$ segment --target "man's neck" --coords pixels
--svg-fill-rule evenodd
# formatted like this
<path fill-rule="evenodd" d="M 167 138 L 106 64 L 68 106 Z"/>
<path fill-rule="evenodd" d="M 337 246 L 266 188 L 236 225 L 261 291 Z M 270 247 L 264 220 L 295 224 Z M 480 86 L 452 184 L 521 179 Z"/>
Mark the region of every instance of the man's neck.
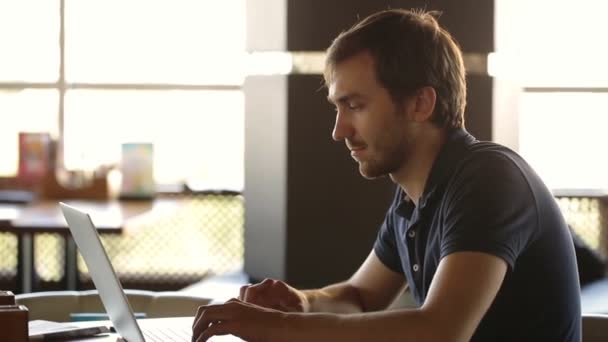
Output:
<path fill-rule="evenodd" d="M 432 168 L 441 148 L 446 140 L 446 130 L 437 128 L 432 128 L 419 136 L 420 138 L 415 143 L 416 145 L 411 152 L 410 159 L 397 171 L 390 174 L 390 178 L 403 189 L 406 194 L 413 202 L 417 206 L 423 193 Z"/>

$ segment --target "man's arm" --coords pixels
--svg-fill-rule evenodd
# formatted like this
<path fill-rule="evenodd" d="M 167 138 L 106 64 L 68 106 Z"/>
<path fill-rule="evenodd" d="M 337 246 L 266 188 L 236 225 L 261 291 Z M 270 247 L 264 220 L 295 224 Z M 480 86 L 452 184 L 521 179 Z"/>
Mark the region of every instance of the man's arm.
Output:
<path fill-rule="evenodd" d="M 316 312 L 347 313 L 377 311 L 387 308 L 395 299 L 407 286 L 403 275 L 397 273 L 391 270 L 382 263 L 373 250 L 364 262 L 353 276 L 348 280 L 344 282 L 328 286 L 321 289 L 303 291 L 310 305 L 309 312 Z"/>
<path fill-rule="evenodd" d="M 241 287 L 239 299 L 243 301 L 257 305 L 282 311 L 303 312 L 352 313 L 384 309 L 402 292 L 406 285 L 403 275 L 396 273 L 385 266 L 372 251 L 357 271 L 349 280 L 319 289 L 309 290 L 298 290 L 281 281 L 267 279 L 258 284 Z"/>
<path fill-rule="evenodd" d="M 442 259 L 433 280 L 426 301 L 420 309 L 388 311 L 367 314 L 349 315 L 325 315 L 321 314 L 303 315 L 295 315 L 286 318 L 286 331 L 297 331 L 303 334 L 301 341 L 312 339 L 318 341 L 350 340 L 371 341 L 375 340 L 388 341 L 435 341 L 452 342 L 469 341 L 481 320 L 494 300 L 500 288 L 507 270 L 507 262 L 493 255 L 477 252 L 456 252 Z"/>
<path fill-rule="evenodd" d="M 507 270 L 507 265 L 504 260 L 492 255 L 478 252 L 456 252 L 442 259 L 433 280 L 425 303 L 420 309 L 387 311 L 344 315 L 323 313 L 286 313 L 263 308 L 235 300 L 224 305 L 200 307 L 192 330 L 198 341 L 204 341 L 212 335 L 233 334 L 247 340 L 263 339 L 269 341 L 396 341 L 459 342 L 469 341 L 478 325 L 492 303 L 500 288 Z M 342 296 L 333 294 L 330 303 Z M 379 304 L 384 301 L 379 298 L 375 304 Z"/>

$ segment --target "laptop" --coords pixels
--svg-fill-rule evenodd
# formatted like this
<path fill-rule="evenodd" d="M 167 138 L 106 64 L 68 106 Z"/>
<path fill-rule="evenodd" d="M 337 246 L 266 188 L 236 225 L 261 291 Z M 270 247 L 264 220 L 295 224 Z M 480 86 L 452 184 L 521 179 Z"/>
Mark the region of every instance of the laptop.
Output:
<path fill-rule="evenodd" d="M 115 329 L 126 341 L 133 342 L 158 341 L 192 341 L 192 320 L 179 320 L 183 325 L 160 326 L 156 323 L 153 329 L 142 329 L 138 323 L 121 285 L 102 244 L 96 229 L 89 215 L 76 208 L 60 202 L 60 206 L 74 240 L 87 266 L 94 284 L 98 290 L 100 298 Z M 232 336 L 213 337 L 212 341 L 241 340 Z"/>

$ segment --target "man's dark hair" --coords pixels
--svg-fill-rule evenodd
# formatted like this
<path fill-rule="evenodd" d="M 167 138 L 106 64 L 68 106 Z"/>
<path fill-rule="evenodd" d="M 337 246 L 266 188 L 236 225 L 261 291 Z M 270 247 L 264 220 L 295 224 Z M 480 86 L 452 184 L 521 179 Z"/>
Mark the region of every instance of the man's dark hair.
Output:
<path fill-rule="evenodd" d="M 341 62 L 362 52 L 369 52 L 374 59 L 376 75 L 380 84 L 388 90 L 394 102 L 398 104 L 408 96 L 412 95 L 421 87 L 429 86 L 435 89 L 437 96 L 435 111 L 432 118 L 433 123 L 439 127 L 464 127 L 464 111 L 466 104 L 466 85 L 464 65 L 460 48 L 448 32 L 440 26 L 435 18 L 438 12 L 413 11 L 401 9 L 392 9 L 376 13 L 362 20 L 336 38 L 328 49 L 324 75 L 326 84 L 330 84 L 334 68 Z"/>

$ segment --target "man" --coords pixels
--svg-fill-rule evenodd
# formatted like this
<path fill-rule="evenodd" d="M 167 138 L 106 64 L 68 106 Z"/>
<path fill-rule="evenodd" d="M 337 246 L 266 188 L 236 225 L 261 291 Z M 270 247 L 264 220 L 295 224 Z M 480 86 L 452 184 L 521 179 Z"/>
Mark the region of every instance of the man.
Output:
<path fill-rule="evenodd" d="M 549 190 L 520 156 L 505 147 L 492 143 L 478 141 L 464 130 L 464 113 L 466 94 L 465 74 L 461 53 L 450 35 L 440 27 L 430 13 L 401 10 L 387 10 L 370 16 L 336 38 L 328 50 L 325 77 L 330 101 L 337 107 L 333 138 L 346 144 L 363 177 L 374 178 L 387 175 L 399 186 L 369 257 L 349 280 L 320 289 L 299 291 L 280 281 L 266 280 L 259 284 L 243 287 L 239 297 L 224 304 L 199 308 L 193 327 L 194 339 L 201 342 L 214 335 L 231 334 L 254 341 L 581 341 L 581 328 L 578 278 L 572 241 L 564 220 Z M 415 309 L 384 310 L 407 286 L 420 306 Z"/>

